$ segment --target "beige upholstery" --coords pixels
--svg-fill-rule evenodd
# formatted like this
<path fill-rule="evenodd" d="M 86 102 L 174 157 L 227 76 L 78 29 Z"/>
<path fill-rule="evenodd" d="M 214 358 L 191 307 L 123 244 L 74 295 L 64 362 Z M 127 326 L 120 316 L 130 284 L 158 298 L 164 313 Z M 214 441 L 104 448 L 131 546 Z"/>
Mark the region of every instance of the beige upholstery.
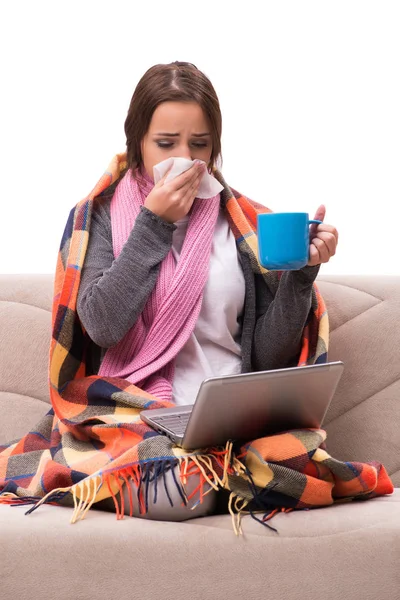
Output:
<path fill-rule="evenodd" d="M 26 517 L 26 507 L 0 506 L 0 598 L 17 597 L 23 600 L 34 595 L 58 599 L 121 598 L 192 600 L 225 598 L 247 600 L 266 598 L 293 600 L 301 598 L 331 600 L 400 600 L 400 489 L 391 496 L 321 509 L 277 515 L 272 522 L 280 533 L 272 532 L 247 516 L 243 520 L 244 537 L 235 537 L 229 515 L 216 515 L 178 523 L 156 522 L 126 517 L 118 522 L 112 513 L 90 510 L 84 521 L 72 525 L 68 522 L 73 509 L 45 505 Z M 400 488 L 400 277 L 320 276 L 318 285 L 327 303 L 331 328 L 330 360 L 344 360 L 345 372 L 325 421 L 328 449 L 336 459 L 362 461 L 377 460 L 385 465 L 396 486 Z M 47 370 L 52 290 L 52 275 L 5 275 L 0 277 L 0 443 L 21 437 L 48 411 Z"/>

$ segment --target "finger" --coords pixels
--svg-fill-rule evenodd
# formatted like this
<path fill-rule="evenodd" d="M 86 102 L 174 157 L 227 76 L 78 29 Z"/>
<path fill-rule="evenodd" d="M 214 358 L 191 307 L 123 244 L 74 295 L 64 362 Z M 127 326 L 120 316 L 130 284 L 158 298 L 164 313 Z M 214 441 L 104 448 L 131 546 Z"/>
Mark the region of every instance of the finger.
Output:
<path fill-rule="evenodd" d="M 319 206 L 315 214 L 314 219 L 323 221 L 325 217 L 326 213 L 326 208 L 323 204 Z"/>
<path fill-rule="evenodd" d="M 320 232 L 324 232 L 333 234 L 336 240 L 336 244 L 338 241 L 339 235 L 337 230 L 334 226 L 323 223 L 322 224 L 316 226 L 316 234 L 319 234 Z"/>
<path fill-rule="evenodd" d="M 182 187 L 178 188 L 179 193 L 183 194 L 185 197 L 188 193 L 190 194 L 192 189 L 196 190 L 196 192 L 199 186 L 204 174 L 204 168 L 200 168 L 200 170 L 195 173 L 194 177 L 187 181 Z"/>
<path fill-rule="evenodd" d="M 161 179 L 157 182 L 156 186 L 158 186 L 160 187 L 164 185 L 166 179 L 172 168 L 172 165 L 171 165 Z"/>
<path fill-rule="evenodd" d="M 310 244 L 309 249 L 309 257 L 308 266 L 315 266 L 319 264 L 320 264 L 320 256 L 318 251 L 316 247 L 312 244 Z"/>
<path fill-rule="evenodd" d="M 326 209 L 324 205 L 320 205 L 317 210 L 313 219 L 323 221 L 325 217 L 326 211 Z M 310 228 L 310 239 L 315 236 L 318 226 L 318 224 L 312 224 Z"/>
<path fill-rule="evenodd" d="M 330 257 L 328 248 L 323 240 L 322 240 L 318 238 L 314 238 L 311 245 L 314 245 L 318 251 L 320 259 L 319 262 L 324 263 L 328 262 Z"/>
<path fill-rule="evenodd" d="M 189 188 L 190 186 L 195 180 L 199 173 L 203 174 L 204 168 L 198 163 L 194 163 L 190 168 L 179 175 L 169 182 L 167 184 L 171 184 L 171 190 L 179 190 L 183 188 Z"/>
<path fill-rule="evenodd" d="M 188 210 L 193 203 L 193 202 L 196 197 L 197 192 L 202 178 L 202 174 L 199 175 L 199 176 L 193 183 L 186 192 L 182 200 L 184 204 L 189 204 Z"/>
<path fill-rule="evenodd" d="M 323 221 L 325 217 L 325 207 L 322 203 L 317 210 L 315 214 L 314 219 L 318 219 L 318 221 Z M 310 240 L 314 237 L 317 232 L 318 223 L 312 223 L 310 227 Z"/>
<path fill-rule="evenodd" d="M 334 234 L 329 232 L 322 232 L 318 231 L 316 236 L 313 238 L 312 243 L 314 243 L 314 239 L 316 239 L 316 238 L 320 239 L 324 242 L 328 249 L 329 255 L 332 256 L 336 253 L 337 240 Z"/>

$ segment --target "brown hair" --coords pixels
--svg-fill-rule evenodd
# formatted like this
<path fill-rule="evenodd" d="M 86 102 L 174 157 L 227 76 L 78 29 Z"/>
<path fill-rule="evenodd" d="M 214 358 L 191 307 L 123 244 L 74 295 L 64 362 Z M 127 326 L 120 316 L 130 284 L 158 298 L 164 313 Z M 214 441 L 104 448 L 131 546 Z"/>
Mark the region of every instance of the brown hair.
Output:
<path fill-rule="evenodd" d="M 210 172 L 216 160 L 221 154 L 221 144 L 222 118 L 218 98 L 213 86 L 207 76 L 191 63 L 176 61 L 168 64 L 157 64 L 148 69 L 137 85 L 131 100 L 125 124 L 125 128 L 127 151 L 127 167 L 133 170 L 142 164 L 141 143 L 149 128 L 153 114 L 158 105 L 166 101 L 197 102 L 201 107 L 209 123 L 212 142 L 212 152 L 208 166 Z"/>

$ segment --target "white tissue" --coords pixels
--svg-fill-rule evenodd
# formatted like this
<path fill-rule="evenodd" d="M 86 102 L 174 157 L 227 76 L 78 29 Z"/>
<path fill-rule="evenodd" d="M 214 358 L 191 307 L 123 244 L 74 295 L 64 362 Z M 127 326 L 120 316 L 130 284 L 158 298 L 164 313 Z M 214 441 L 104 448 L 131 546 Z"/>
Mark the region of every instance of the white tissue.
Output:
<path fill-rule="evenodd" d="M 195 161 L 180 157 L 171 157 L 157 164 L 153 167 L 154 181 L 155 185 L 162 178 L 171 165 L 173 165 L 171 170 L 166 179 L 165 183 L 170 181 L 191 167 Z M 196 197 L 204 199 L 211 198 L 215 196 L 224 189 L 215 177 L 209 174 L 206 170 L 200 183 Z"/>

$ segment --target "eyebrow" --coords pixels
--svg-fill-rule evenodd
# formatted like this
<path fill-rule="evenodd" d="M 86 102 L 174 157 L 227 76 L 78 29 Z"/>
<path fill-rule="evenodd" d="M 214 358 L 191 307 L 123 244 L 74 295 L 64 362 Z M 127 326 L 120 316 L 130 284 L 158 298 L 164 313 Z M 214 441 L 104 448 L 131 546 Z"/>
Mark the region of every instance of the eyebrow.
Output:
<path fill-rule="evenodd" d="M 153 135 L 158 135 L 168 137 L 178 137 L 179 135 L 179 133 L 170 133 L 162 132 L 158 132 Z M 209 136 L 211 135 L 207 132 L 204 133 L 195 134 L 191 134 L 194 136 L 192 137 L 202 137 Z"/>

